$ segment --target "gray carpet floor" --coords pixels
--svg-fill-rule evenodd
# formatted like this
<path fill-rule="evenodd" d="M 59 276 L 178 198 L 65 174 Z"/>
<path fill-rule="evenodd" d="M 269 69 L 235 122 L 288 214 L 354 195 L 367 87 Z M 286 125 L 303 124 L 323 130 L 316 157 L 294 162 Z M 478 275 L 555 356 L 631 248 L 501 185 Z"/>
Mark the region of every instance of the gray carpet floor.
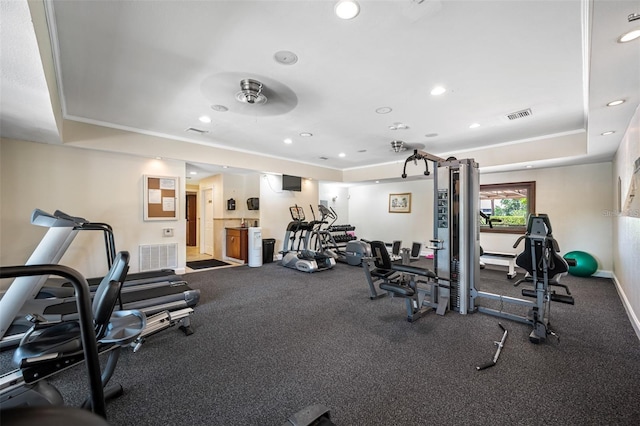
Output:
<path fill-rule="evenodd" d="M 107 404 L 108 420 L 115 425 L 282 425 L 289 415 L 309 405 L 319 403 L 330 407 L 333 421 L 339 425 L 617 425 L 640 425 L 640 342 L 629 321 L 611 279 L 564 277 L 576 300 L 575 306 L 553 303 L 550 319 L 560 339 L 551 338 L 540 346 L 529 342 L 527 325 L 478 313 L 465 315 L 449 312 L 443 317 L 430 313 L 412 324 L 406 321 L 403 299 L 386 297 L 371 302 L 362 268 L 339 264 L 332 270 L 309 275 L 271 263 L 258 268 L 245 266 L 190 273 L 184 276 L 192 287 L 200 289 L 203 296 L 192 318 L 195 334 L 188 336 L 173 328 L 150 337 L 139 352 L 124 351 L 113 380 L 125 386 L 125 395 Z M 86 392 L 84 369 L 74 368 L 53 378 L 69 404 L 79 404 Z M 516 296 L 520 291 L 499 267 L 481 271 L 481 290 Z M 476 372 L 476 366 L 491 360 L 495 352 L 494 342 L 502 337 L 498 321 L 510 332 L 496 367 Z"/>

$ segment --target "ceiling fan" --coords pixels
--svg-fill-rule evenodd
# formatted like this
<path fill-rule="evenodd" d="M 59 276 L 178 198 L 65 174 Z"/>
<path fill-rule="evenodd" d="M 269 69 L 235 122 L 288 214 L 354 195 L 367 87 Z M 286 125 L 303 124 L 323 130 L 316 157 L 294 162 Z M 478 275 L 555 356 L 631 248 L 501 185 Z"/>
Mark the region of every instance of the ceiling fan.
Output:
<path fill-rule="evenodd" d="M 211 104 L 211 108 L 217 111 L 227 111 L 243 115 L 254 116 L 270 116 L 281 115 L 289 112 L 297 106 L 298 100 L 297 95 L 286 85 L 274 79 L 265 76 L 242 72 L 223 72 L 210 75 L 203 80 L 200 87 L 202 94 Z"/>
<path fill-rule="evenodd" d="M 411 143 L 405 142 L 401 140 L 393 140 L 390 142 L 392 151 L 396 153 L 400 153 L 409 150 L 421 150 L 425 148 L 425 145 L 421 143 Z"/>

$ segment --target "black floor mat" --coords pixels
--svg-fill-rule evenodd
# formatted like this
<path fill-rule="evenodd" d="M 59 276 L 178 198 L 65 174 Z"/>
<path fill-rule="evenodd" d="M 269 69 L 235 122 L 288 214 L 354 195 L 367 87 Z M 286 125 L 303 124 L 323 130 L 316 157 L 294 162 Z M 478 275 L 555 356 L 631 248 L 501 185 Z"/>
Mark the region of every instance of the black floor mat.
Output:
<path fill-rule="evenodd" d="M 187 267 L 194 269 L 202 269 L 220 267 L 230 265 L 228 263 L 214 259 L 204 260 L 189 262 L 186 263 Z"/>

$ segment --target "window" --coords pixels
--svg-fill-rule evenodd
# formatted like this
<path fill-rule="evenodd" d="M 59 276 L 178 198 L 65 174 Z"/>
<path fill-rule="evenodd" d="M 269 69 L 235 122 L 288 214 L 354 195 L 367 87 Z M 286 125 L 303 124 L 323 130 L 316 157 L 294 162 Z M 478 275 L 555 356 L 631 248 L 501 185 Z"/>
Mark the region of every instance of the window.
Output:
<path fill-rule="evenodd" d="M 526 222 L 529 214 L 535 213 L 535 181 L 532 182 L 527 182 L 481 185 L 480 188 L 480 210 L 481 214 L 480 223 L 480 231 L 485 232 L 526 233 Z"/>

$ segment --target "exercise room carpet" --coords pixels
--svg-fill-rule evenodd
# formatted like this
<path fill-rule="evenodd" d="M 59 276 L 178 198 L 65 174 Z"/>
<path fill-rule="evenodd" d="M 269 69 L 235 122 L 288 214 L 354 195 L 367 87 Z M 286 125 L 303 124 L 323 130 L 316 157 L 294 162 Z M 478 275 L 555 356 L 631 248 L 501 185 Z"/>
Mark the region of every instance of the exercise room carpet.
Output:
<path fill-rule="evenodd" d="M 449 311 L 444 317 L 431 313 L 413 323 L 407 323 L 403 299 L 386 297 L 371 302 L 362 268 L 339 264 L 332 270 L 310 274 L 269 263 L 259 267 L 222 268 L 185 274 L 185 279 L 203 294 L 192 318 L 194 334 L 185 337 L 175 326 L 149 337 L 137 353 L 124 349 L 111 382 L 124 385 L 124 395 L 106 404 L 109 423 L 122 426 L 168 425 L 281 426 L 292 413 L 312 404 L 323 404 L 330 408 L 333 421 L 340 426 L 493 425 L 640 425 L 640 345 L 611 279 L 564 277 L 576 300 L 575 306 L 553 303 L 550 319 L 560 339 L 550 337 L 546 343 L 537 345 L 528 342 L 530 326 L 480 313 L 463 315 Z M 52 378 L 68 404 L 80 404 L 86 395 L 87 381 L 84 367 L 70 369 Z M 481 290 L 513 296 L 521 293 L 506 276 L 506 268 L 489 267 L 481 272 Z M 492 360 L 496 349 L 493 342 L 503 337 L 498 321 L 508 329 L 508 336 L 496 367 L 476 372 L 476 366 Z M 2 363 L 3 371 L 8 371 L 8 363 Z"/>
<path fill-rule="evenodd" d="M 225 262 L 214 259 L 209 260 L 204 260 L 188 262 L 187 261 L 186 266 L 194 270 L 213 268 L 231 265 Z"/>

